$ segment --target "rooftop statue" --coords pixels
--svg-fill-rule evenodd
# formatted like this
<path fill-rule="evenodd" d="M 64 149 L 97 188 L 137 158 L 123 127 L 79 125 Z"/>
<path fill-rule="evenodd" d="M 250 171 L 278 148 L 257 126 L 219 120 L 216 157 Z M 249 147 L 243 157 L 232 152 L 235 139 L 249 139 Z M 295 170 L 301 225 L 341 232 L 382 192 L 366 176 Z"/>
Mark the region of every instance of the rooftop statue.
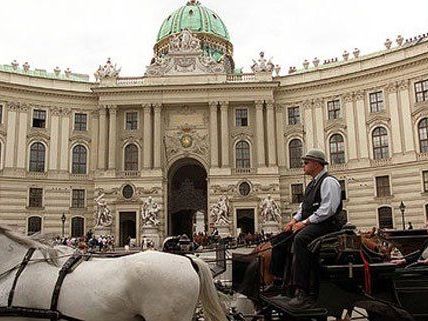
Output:
<path fill-rule="evenodd" d="M 118 69 L 116 64 L 113 65 L 110 58 L 108 58 L 106 64 L 103 66 L 99 65 L 99 67 L 95 73 L 94 74 L 95 77 L 97 82 L 103 79 L 108 78 L 116 78 L 118 77 L 121 70 L 121 68 Z"/>
<path fill-rule="evenodd" d="M 259 58 L 257 61 L 253 59 L 253 64 L 251 67 L 251 68 L 254 73 L 261 72 L 271 72 L 273 71 L 275 66 L 274 65 L 271 60 L 273 59 L 271 58 L 268 60 L 266 60 L 264 52 L 263 51 L 259 53 Z"/>
<path fill-rule="evenodd" d="M 107 203 L 104 198 L 105 193 L 101 193 L 95 200 L 96 205 L 95 208 L 95 228 L 100 227 L 108 227 L 112 225 L 112 220 L 113 220 L 111 212 L 112 211 L 108 208 Z"/>
<path fill-rule="evenodd" d="M 261 201 L 260 206 L 259 206 L 261 210 L 260 214 L 263 219 L 264 222 L 280 222 L 281 218 L 280 210 L 278 205 L 275 200 L 272 199 L 270 193 L 266 198 Z"/>

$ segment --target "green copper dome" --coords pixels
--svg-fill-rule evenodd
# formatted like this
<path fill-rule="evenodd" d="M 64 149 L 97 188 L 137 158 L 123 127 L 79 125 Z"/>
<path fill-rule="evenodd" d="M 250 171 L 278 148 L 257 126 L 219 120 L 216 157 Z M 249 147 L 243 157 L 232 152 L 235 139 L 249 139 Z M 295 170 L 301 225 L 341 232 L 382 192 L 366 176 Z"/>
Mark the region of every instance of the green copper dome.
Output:
<path fill-rule="evenodd" d="M 184 6 L 173 12 L 162 24 L 157 37 L 157 42 L 158 42 L 174 34 L 179 33 L 185 29 L 189 29 L 191 32 L 210 34 L 230 42 L 229 34 L 225 25 L 219 16 L 213 11 L 201 5 L 199 1 L 191 0 Z"/>

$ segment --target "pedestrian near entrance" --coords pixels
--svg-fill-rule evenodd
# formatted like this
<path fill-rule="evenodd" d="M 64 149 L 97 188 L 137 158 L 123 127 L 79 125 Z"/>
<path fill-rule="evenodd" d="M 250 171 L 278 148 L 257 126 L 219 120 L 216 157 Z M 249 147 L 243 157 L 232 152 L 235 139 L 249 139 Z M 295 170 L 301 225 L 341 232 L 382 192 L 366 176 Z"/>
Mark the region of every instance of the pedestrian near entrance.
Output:
<path fill-rule="evenodd" d="M 318 290 L 318 277 L 312 277 L 318 269 L 317 257 L 313 253 L 308 250 L 307 246 L 315 239 L 319 237 L 338 230 L 341 228 L 338 217 L 342 210 L 341 189 L 339 182 L 335 177 L 329 175 L 325 167 L 328 163 L 325 158 L 324 152 L 318 149 L 310 149 L 303 158 L 302 156 L 304 173 L 312 177 L 311 181 L 306 188 L 303 201 L 300 205 L 299 210 L 290 222 L 284 228 L 285 232 L 293 232 L 295 235 L 293 245 L 293 256 L 291 272 L 291 276 L 292 284 L 295 288 L 295 297 L 286 303 L 288 307 L 294 309 L 306 309 L 312 307 L 315 303 Z"/>

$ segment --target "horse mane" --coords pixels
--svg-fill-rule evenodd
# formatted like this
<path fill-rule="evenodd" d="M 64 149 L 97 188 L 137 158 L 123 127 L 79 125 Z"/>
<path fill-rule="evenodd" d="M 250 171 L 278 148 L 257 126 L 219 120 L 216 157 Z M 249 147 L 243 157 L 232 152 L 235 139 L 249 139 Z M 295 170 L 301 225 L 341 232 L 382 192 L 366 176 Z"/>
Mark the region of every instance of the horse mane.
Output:
<path fill-rule="evenodd" d="M 25 247 L 30 248 L 35 248 L 40 251 L 47 262 L 56 266 L 59 266 L 59 259 L 58 250 L 47 244 L 45 244 L 39 241 L 17 233 L 5 227 L 0 225 L 0 234 L 4 235 L 13 241 Z"/>

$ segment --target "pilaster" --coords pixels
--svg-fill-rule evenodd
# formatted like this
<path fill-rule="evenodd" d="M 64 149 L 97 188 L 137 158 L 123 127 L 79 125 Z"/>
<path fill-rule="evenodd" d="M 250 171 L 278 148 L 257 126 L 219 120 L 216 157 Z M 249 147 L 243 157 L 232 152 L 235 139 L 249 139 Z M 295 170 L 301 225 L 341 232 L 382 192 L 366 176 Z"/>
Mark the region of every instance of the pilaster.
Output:
<path fill-rule="evenodd" d="M 360 92 L 356 92 L 354 96 L 355 102 L 355 107 L 357 111 L 358 134 L 358 138 L 359 144 L 358 143 L 359 150 L 359 154 L 360 158 L 365 159 L 369 159 L 368 146 L 367 132 L 366 121 L 365 110 L 364 97 L 364 93 Z"/>
<path fill-rule="evenodd" d="M 285 146 L 284 137 L 284 106 L 281 104 L 276 104 L 276 130 L 277 144 L 278 162 L 278 166 L 282 167 L 286 167 L 285 150 L 284 144 Z"/>
<path fill-rule="evenodd" d="M 258 167 L 265 167 L 266 165 L 265 159 L 264 132 L 264 128 L 263 109 L 264 101 L 257 101 L 255 102 L 256 112 L 256 122 L 257 144 L 257 159 Z"/>
<path fill-rule="evenodd" d="M 50 109 L 51 127 L 50 139 L 49 158 L 49 170 L 58 170 L 58 164 L 59 147 L 59 142 L 60 120 L 61 110 L 57 107 Z"/>
<path fill-rule="evenodd" d="M 63 171 L 69 171 L 70 166 L 69 159 L 69 149 L 70 127 L 70 120 L 71 110 L 66 108 L 62 108 L 61 111 L 61 129 L 62 127 L 61 136 L 61 156 L 60 169 Z"/>
<path fill-rule="evenodd" d="M 152 127 L 151 118 L 151 104 L 144 104 L 143 107 L 144 118 L 144 122 L 143 127 L 144 125 L 143 138 L 143 152 L 144 150 L 143 159 L 143 165 L 144 169 L 151 169 L 151 154 L 152 136 L 152 132 L 151 125 Z"/>
<path fill-rule="evenodd" d="M 218 103 L 217 101 L 213 101 L 209 103 L 210 115 L 210 141 L 211 163 L 211 167 L 218 167 L 219 165 L 219 161 L 218 157 L 219 153 L 218 148 L 218 121 L 217 117 L 218 109 Z"/>
<path fill-rule="evenodd" d="M 223 101 L 224 102 L 220 102 L 221 118 L 221 129 L 222 151 L 222 167 L 230 167 L 229 158 L 229 135 L 228 116 L 228 112 L 229 102 Z"/>
<path fill-rule="evenodd" d="M 277 166 L 276 157 L 276 147 L 275 130 L 274 109 L 274 105 L 273 101 L 267 101 L 266 103 L 266 107 L 267 129 L 267 137 L 268 145 L 267 143 L 268 153 L 268 163 L 269 167 L 273 166 Z"/>
<path fill-rule="evenodd" d="M 386 87 L 386 92 L 388 96 L 388 101 L 391 118 L 391 127 L 395 130 L 391 131 L 392 149 L 391 149 L 393 154 L 398 154 L 402 153 L 403 149 L 401 140 L 400 129 L 400 115 L 398 99 L 398 88 L 395 82 L 390 84 Z"/>
<path fill-rule="evenodd" d="M 402 121 L 403 125 L 405 153 L 414 153 L 416 148 L 414 144 L 413 129 L 413 125 L 411 115 L 410 98 L 409 89 L 409 85 L 408 81 L 401 81 L 398 85 L 398 90 L 400 100 L 401 114 Z"/>
<path fill-rule="evenodd" d="M 348 157 L 349 161 L 357 159 L 357 143 L 355 126 L 354 107 L 353 97 L 351 93 L 348 93 L 342 98 L 343 104 L 344 115 L 346 123 L 347 131 L 347 137 Z"/>
<path fill-rule="evenodd" d="M 19 116 L 18 127 L 18 143 L 17 164 L 17 168 L 24 169 L 26 168 L 26 160 L 27 152 L 26 154 L 27 148 L 27 131 L 28 123 L 27 125 L 28 119 L 28 109 L 29 109 L 27 105 L 21 105 L 19 109 L 18 118 Z"/>
<path fill-rule="evenodd" d="M 109 115 L 109 149 L 108 156 L 109 154 L 108 169 L 111 170 L 115 170 L 116 168 L 116 138 L 117 110 L 117 106 L 111 105 L 109 107 L 108 105 Z"/>
<path fill-rule="evenodd" d="M 18 103 L 11 102 L 7 104 L 7 136 L 6 140 L 5 159 L 5 168 L 10 168 L 14 167 L 15 152 L 15 148 L 16 144 L 15 141 L 16 137 L 17 113 Z"/>
<path fill-rule="evenodd" d="M 154 104 L 154 155 L 154 168 L 158 170 L 161 166 L 161 112 L 162 104 L 160 103 L 156 103 L 158 104 Z"/>
<path fill-rule="evenodd" d="M 106 141 L 106 127 L 107 115 L 106 117 L 107 112 L 105 106 L 100 106 L 98 110 L 99 112 L 99 135 L 98 156 L 98 169 L 101 170 L 105 170 L 106 160 L 106 148 L 107 150 Z"/>

